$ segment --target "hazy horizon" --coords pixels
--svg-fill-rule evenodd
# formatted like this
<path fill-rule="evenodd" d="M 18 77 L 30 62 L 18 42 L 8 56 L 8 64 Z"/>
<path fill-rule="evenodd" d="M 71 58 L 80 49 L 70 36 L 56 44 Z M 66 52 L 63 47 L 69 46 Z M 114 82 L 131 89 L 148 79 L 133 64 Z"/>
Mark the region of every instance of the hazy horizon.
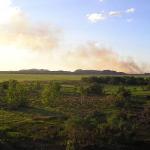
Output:
<path fill-rule="evenodd" d="M 149 27 L 150 19 L 150 1 L 146 0 L 138 0 L 134 1 L 128 0 L 77 0 L 76 1 L 70 0 L 37 0 L 39 1 L 31 0 L 0 0 L 1 3 L 0 8 L 0 66 L 0 70 L 5 71 L 11 71 L 34 68 L 42 68 L 50 70 L 62 70 L 73 71 L 77 69 L 96 70 L 112 70 L 129 73 L 143 73 L 150 72 L 150 61 L 149 57 L 150 53 L 149 48 L 150 50 L 150 31 Z"/>

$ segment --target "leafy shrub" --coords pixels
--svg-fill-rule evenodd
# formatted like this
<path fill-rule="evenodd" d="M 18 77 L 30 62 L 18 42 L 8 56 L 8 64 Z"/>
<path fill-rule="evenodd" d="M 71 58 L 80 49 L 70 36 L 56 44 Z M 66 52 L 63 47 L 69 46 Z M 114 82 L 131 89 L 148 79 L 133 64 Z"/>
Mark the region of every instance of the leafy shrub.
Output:
<path fill-rule="evenodd" d="M 146 85 L 150 83 L 150 79 L 148 76 L 147 78 L 141 77 L 125 76 L 121 77 L 119 76 L 115 77 L 117 76 L 101 77 L 94 76 L 92 77 L 86 77 L 82 78 L 82 81 L 86 83 L 93 83 L 97 82 L 95 83 L 106 84 L 121 85 Z"/>
<path fill-rule="evenodd" d="M 96 137 L 95 139 L 96 124 L 94 124 L 92 119 L 90 117 L 86 118 L 75 117 L 70 119 L 66 122 L 65 129 L 65 131 L 67 135 L 67 140 L 68 138 L 69 143 L 71 143 L 71 147 L 73 149 L 79 149 L 86 146 L 91 145 L 93 145 L 95 142 Z M 67 145 L 67 150 L 68 148 L 70 145 Z"/>
<path fill-rule="evenodd" d="M 6 95 L 5 101 L 8 108 L 15 109 L 19 108 L 20 107 L 26 107 L 28 105 L 27 96 L 27 91 L 24 87 L 24 86 L 17 82 L 18 81 L 12 80 L 10 81 L 9 82 L 8 89 Z"/>
<path fill-rule="evenodd" d="M 85 100 L 85 96 L 100 96 L 104 94 L 104 92 L 103 88 L 100 84 L 96 83 L 91 84 L 87 85 L 89 86 L 81 85 L 80 84 L 79 91 L 81 98 L 81 105 Z"/>
<path fill-rule="evenodd" d="M 104 91 L 102 85 L 101 85 L 97 83 L 92 83 L 94 84 L 89 85 L 86 90 L 87 90 L 87 95 L 96 95 L 97 96 L 105 94 L 104 93 Z"/>
<path fill-rule="evenodd" d="M 47 85 L 46 84 L 42 92 L 42 103 L 46 105 L 50 105 L 54 103 L 55 101 L 56 100 L 60 98 L 61 96 L 61 87 L 59 83 L 51 82 Z"/>
<path fill-rule="evenodd" d="M 120 87 L 119 88 L 116 94 L 121 98 L 123 99 L 126 98 L 130 98 L 131 96 L 131 91 L 122 86 Z"/>

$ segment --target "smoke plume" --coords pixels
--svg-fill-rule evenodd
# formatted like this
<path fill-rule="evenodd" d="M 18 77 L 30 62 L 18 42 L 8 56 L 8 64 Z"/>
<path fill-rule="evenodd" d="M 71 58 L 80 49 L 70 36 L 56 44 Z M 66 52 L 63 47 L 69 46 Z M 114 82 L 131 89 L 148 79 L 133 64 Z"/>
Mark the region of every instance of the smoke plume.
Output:
<path fill-rule="evenodd" d="M 4 8 L 5 9 L 1 9 L 0 12 L 2 18 L 5 18 L 5 21 L 4 19 L 0 21 L 0 45 L 12 45 L 16 47 L 34 50 L 50 50 L 58 45 L 58 34 L 61 32 L 57 28 L 51 25 L 44 25 L 33 23 L 30 20 L 23 11 L 18 8 L 13 6 L 12 3 L 12 1 L 8 0 L 0 0 L 0 1 L 2 4 L 2 8 Z"/>
<path fill-rule="evenodd" d="M 75 50 L 67 53 L 67 55 L 65 58 L 66 62 L 66 65 L 70 65 L 71 68 L 78 69 L 80 68 L 85 69 L 94 69 L 103 70 L 108 69 L 125 72 L 130 73 L 142 73 L 142 69 L 138 66 L 136 62 L 130 58 L 131 59 L 122 60 L 117 53 L 113 52 L 113 51 L 106 48 L 102 48 L 99 46 L 94 42 L 91 42 L 79 47 Z"/>

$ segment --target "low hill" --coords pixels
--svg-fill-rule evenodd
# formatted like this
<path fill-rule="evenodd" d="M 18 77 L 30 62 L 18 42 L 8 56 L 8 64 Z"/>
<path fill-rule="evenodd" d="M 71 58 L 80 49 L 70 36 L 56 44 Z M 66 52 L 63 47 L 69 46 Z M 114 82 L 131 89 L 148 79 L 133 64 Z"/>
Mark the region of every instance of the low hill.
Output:
<path fill-rule="evenodd" d="M 127 75 L 127 74 L 123 72 L 119 72 L 110 70 L 85 70 L 79 69 L 72 72 L 73 71 L 66 71 L 60 70 L 56 71 L 52 71 L 45 69 L 26 69 L 28 70 L 23 69 L 25 70 L 13 71 L 0 71 L 0 74 L 54 74 L 59 75 L 57 74 L 68 75 Z"/>

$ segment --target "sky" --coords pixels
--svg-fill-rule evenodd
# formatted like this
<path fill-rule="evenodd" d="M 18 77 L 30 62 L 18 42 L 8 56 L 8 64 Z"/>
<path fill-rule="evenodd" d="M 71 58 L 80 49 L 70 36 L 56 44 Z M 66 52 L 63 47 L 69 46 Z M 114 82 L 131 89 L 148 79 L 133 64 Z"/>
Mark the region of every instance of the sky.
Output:
<path fill-rule="evenodd" d="M 132 73 L 137 73 L 150 72 L 150 41 L 149 43 L 150 35 L 150 30 L 149 26 L 150 22 L 150 0 L 0 0 L 1 5 L 0 6 L 0 70 L 15 70 L 35 68 L 54 70 L 65 70 L 88 69 L 92 69 L 103 70 L 107 69 Z"/>

